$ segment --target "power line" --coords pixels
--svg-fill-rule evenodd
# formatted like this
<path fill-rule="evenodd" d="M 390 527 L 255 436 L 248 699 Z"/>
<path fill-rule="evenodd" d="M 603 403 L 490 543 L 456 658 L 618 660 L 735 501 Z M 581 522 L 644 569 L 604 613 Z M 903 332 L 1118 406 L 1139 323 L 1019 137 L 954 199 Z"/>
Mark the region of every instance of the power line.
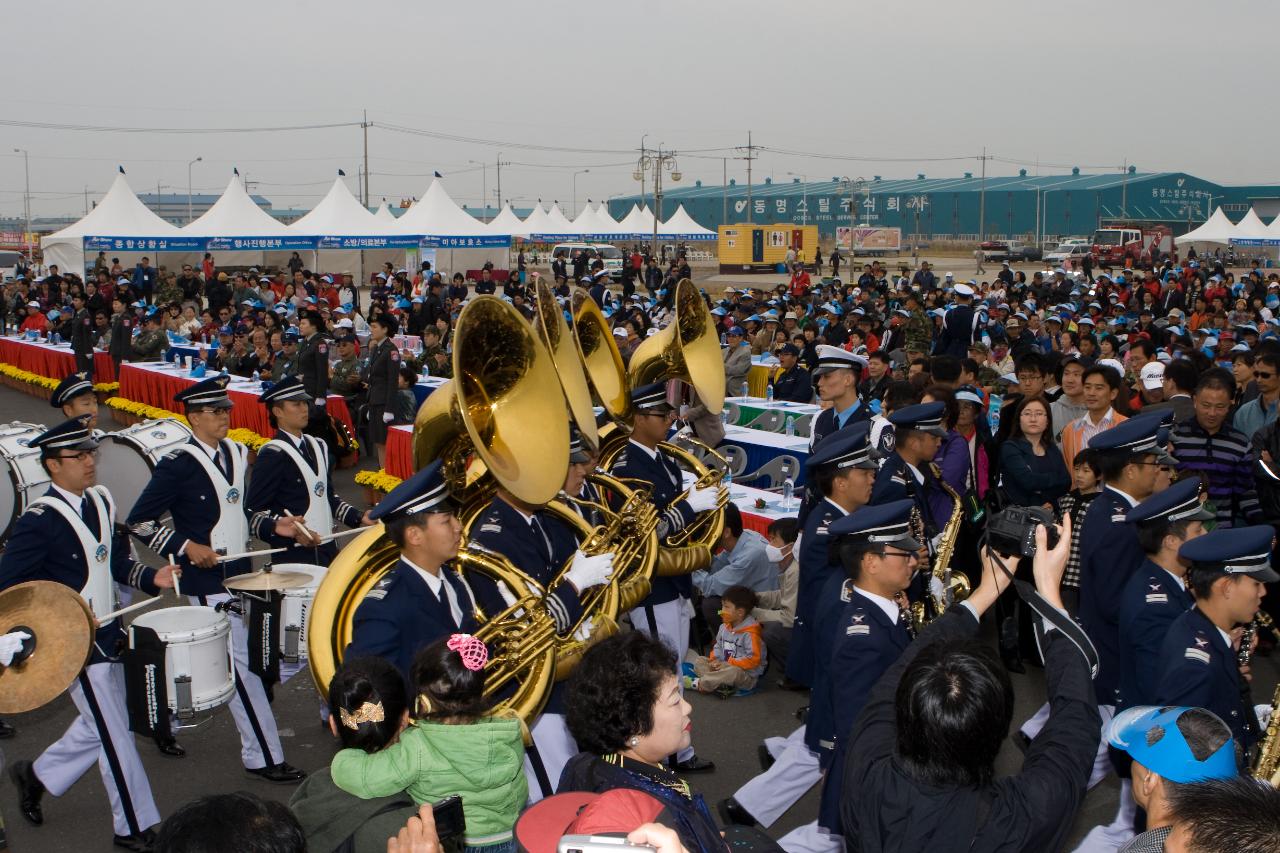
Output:
<path fill-rule="evenodd" d="M 352 127 L 361 127 L 361 122 L 348 122 L 300 125 L 247 127 L 239 128 L 183 128 L 137 127 L 68 124 L 64 123 L 36 122 L 11 119 L 0 119 L 0 126 L 50 130 L 123 133 L 188 134 L 218 134 L 297 131 Z"/>

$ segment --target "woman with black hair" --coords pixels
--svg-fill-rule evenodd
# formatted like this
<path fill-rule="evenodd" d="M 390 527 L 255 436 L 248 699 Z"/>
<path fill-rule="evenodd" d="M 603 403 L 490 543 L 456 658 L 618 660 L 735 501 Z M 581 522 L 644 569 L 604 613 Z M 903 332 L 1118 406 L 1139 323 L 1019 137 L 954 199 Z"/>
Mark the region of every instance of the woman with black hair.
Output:
<path fill-rule="evenodd" d="M 303 828 L 309 849 L 317 851 L 364 850 L 384 850 L 388 838 L 396 834 L 409 818 L 418 812 L 412 797 L 402 791 L 383 797 L 364 799 L 346 793 L 333 782 L 329 768 L 310 773 L 290 799 L 290 806 Z M 399 671 L 384 658 L 364 657 L 345 661 L 329 685 L 329 727 L 342 746 L 373 754 L 396 742 L 408 721 L 406 690 Z"/>
<path fill-rule="evenodd" d="M 659 799 L 675 818 L 682 845 L 692 853 L 726 853 L 728 848 L 702 796 L 692 792 L 686 782 L 663 765 L 663 761 L 691 743 L 691 707 L 681 694 L 674 653 L 660 642 L 637 630 L 608 638 L 592 647 L 584 656 L 569 682 L 565 721 L 582 752 L 569 760 L 561 776 L 557 792 L 582 791 L 597 793 L 619 788 L 638 789 Z"/>

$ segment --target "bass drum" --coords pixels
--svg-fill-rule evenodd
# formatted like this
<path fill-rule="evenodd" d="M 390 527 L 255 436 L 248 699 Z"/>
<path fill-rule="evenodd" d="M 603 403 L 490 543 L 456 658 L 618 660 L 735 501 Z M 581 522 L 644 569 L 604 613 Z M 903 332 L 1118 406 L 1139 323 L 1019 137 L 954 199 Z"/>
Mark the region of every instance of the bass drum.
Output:
<path fill-rule="evenodd" d="M 108 487 L 117 505 L 117 518 L 123 520 L 127 517 L 150 479 L 157 463 L 171 450 L 187 442 L 192 436 L 191 429 L 181 422 L 173 419 L 156 419 L 143 422 L 119 431 L 104 435 L 97 462 L 97 483 Z"/>
<path fill-rule="evenodd" d="M 0 544 L 7 540 L 17 520 L 32 500 L 44 493 L 47 489 L 50 479 L 40 463 L 40 450 L 29 447 L 30 441 L 45 431 L 45 426 L 14 422 L 0 427 L 0 455 L 8 472 L 8 478 L 0 478 Z"/>

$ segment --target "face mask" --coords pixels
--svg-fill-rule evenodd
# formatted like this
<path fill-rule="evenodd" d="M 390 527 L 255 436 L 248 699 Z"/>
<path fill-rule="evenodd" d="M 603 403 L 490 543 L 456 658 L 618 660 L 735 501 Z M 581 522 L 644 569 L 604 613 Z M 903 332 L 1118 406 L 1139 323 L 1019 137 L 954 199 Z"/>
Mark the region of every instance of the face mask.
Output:
<path fill-rule="evenodd" d="M 768 560 L 773 563 L 780 563 L 787 555 L 783 549 L 776 547 L 771 544 L 765 546 L 765 553 Z"/>

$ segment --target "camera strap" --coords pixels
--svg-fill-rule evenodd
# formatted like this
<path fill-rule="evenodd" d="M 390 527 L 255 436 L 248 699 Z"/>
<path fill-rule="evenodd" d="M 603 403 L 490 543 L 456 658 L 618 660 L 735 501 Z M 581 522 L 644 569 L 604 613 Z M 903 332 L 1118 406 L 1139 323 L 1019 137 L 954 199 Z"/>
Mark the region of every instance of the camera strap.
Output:
<path fill-rule="evenodd" d="M 1035 635 L 1038 648 L 1043 660 L 1044 654 L 1044 636 L 1046 623 L 1058 630 L 1079 649 L 1090 669 L 1091 678 L 1096 678 L 1099 665 L 1099 658 L 1095 647 L 1081 626 L 1072 618 L 1049 603 L 1035 588 L 1033 584 L 1015 578 L 995 550 L 987 551 L 998 568 L 1009 578 L 1018 596 L 1043 621 L 1035 622 Z M 979 547 L 985 547 L 985 534 Z"/>

